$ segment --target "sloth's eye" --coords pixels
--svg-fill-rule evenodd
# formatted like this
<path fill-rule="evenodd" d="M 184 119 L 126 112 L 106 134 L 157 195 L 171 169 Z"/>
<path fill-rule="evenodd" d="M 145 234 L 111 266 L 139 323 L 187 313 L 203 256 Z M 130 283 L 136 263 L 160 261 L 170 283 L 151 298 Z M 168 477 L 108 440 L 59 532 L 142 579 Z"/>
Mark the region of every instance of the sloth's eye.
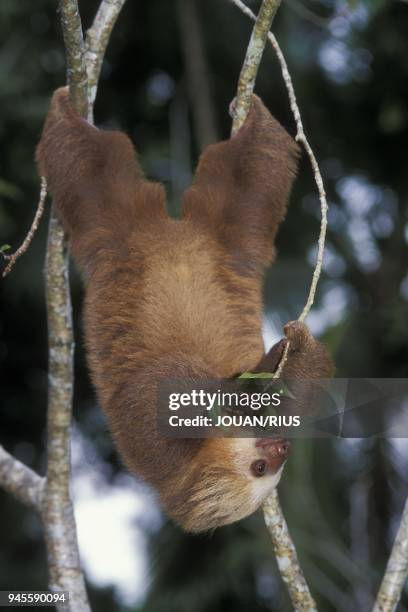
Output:
<path fill-rule="evenodd" d="M 254 476 L 257 477 L 263 476 L 265 473 L 267 468 L 267 464 L 266 461 L 262 460 L 258 460 L 254 462 L 253 462 L 251 466 L 251 471 Z"/>

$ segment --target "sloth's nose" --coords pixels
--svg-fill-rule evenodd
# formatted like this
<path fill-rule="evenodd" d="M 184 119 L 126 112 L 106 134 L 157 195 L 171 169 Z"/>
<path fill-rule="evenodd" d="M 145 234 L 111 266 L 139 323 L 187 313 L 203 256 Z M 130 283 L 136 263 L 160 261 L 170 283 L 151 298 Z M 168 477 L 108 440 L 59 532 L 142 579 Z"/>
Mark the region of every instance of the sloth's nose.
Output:
<path fill-rule="evenodd" d="M 280 458 L 283 460 L 287 458 L 289 454 L 291 445 L 289 440 L 281 438 L 274 438 L 262 438 L 258 439 L 256 443 L 256 447 L 261 448 L 268 457 L 269 458 Z"/>

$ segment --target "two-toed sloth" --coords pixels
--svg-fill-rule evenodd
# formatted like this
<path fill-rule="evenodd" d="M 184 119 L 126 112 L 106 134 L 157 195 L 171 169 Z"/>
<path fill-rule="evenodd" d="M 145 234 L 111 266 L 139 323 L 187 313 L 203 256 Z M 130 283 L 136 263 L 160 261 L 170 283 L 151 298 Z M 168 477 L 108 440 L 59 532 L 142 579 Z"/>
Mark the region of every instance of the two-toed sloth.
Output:
<path fill-rule="evenodd" d="M 241 519 L 256 510 L 278 482 L 289 446 L 283 440 L 238 438 L 176 439 L 159 436 L 156 429 L 157 383 L 164 378 L 191 379 L 228 378 L 244 371 L 275 370 L 286 340 L 279 342 L 265 357 L 261 332 L 263 271 L 274 259 L 274 239 L 285 212 L 296 169 L 298 146 L 255 96 L 247 120 L 236 136 L 207 148 L 200 159 L 193 184 L 184 193 L 180 220 L 168 217 L 164 186 L 145 179 L 129 137 L 119 132 L 101 131 L 77 115 L 70 104 L 66 88 L 55 92 L 37 151 L 39 173 L 47 179 L 59 217 L 69 237 L 71 251 L 86 283 L 84 315 L 87 352 L 92 378 L 118 448 L 129 469 L 156 489 L 169 516 L 191 533 L 207 530 Z M 292 342 L 283 375 L 288 378 L 310 378 L 329 377 L 332 363 L 323 346 L 313 339 L 305 325 L 296 323 L 286 326 L 286 337 Z"/>

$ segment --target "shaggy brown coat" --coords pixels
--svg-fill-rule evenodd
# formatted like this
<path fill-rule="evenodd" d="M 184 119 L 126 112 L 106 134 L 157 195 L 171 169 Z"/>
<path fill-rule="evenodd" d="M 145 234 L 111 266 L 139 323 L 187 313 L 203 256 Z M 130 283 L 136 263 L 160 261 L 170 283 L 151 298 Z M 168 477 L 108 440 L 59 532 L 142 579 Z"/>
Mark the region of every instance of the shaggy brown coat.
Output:
<path fill-rule="evenodd" d="M 269 487 L 249 475 L 249 465 L 261 452 L 252 441 L 231 439 L 173 440 L 156 434 L 156 385 L 161 378 L 228 378 L 246 370 L 253 370 L 263 358 L 262 321 L 262 281 L 264 269 L 274 259 L 274 239 L 285 214 L 289 194 L 296 170 L 298 146 L 255 96 L 249 115 L 241 130 L 233 138 L 207 148 L 200 160 L 192 186 L 184 193 L 181 220 L 172 219 L 167 215 L 164 186 L 147 180 L 140 169 L 132 143 L 124 133 L 101 131 L 80 118 L 71 107 L 66 88 L 55 92 L 37 152 L 39 174 L 46 177 L 58 215 L 69 235 L 71 252 L 86 282 L 84 321 L 88 359 L 93 382 L 119 450 L 130 469 L 156 488 L 169 514 L 187 530 L 198 531 L 231 522 L 253 511 L 276 482 L 270 479 Z M 285 376 L 326 376 L 330 370 L 330 361 L 323 347 L 312 338 L 306 327 L 298 324 L 287 328 L 293 344 L 285 370 Z M 272 370 L 282 349 L 281 342 L 260 365 Z"/>

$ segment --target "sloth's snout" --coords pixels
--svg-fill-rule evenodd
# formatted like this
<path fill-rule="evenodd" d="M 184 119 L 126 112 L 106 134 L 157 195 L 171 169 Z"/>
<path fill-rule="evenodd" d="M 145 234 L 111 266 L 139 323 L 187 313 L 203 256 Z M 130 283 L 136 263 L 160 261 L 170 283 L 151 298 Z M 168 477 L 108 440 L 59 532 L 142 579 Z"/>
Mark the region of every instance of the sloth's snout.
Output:
<path fill-rule="evenodd" d="M 281 438 L 259 438 L 256 443 L 256 447 L 260 449 L 265 459 L 267 460 L 270 471 L 275 472 L 280 469 L 284 462 L 289 456 L 291 444 L 289 440 Z"/>

